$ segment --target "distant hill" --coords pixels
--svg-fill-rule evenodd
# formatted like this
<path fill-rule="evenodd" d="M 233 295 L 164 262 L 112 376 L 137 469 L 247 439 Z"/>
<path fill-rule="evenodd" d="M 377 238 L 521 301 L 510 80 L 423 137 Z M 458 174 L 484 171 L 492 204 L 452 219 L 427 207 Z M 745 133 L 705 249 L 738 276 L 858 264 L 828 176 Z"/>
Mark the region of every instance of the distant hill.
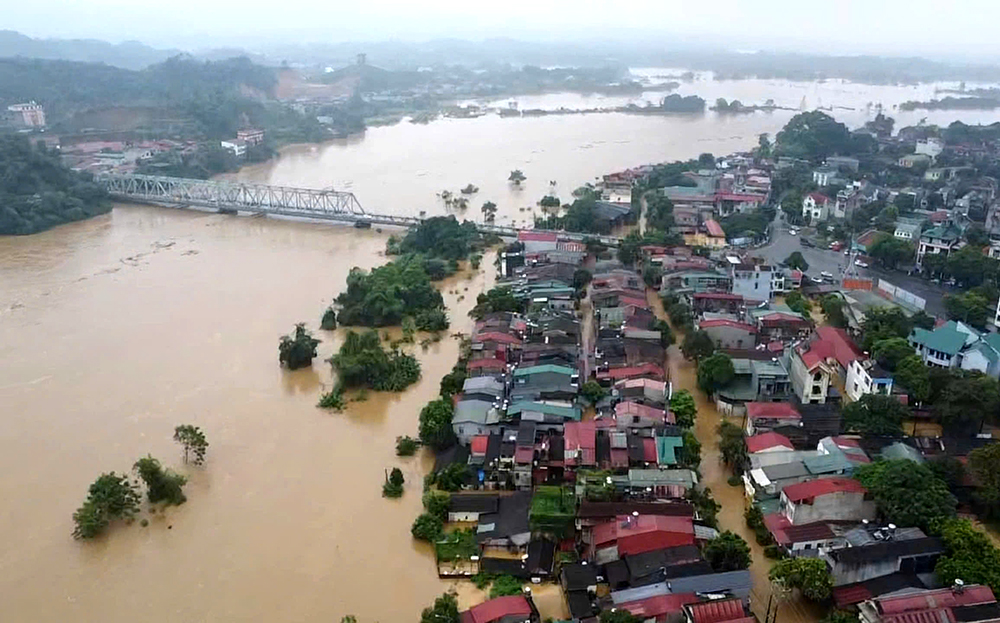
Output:
<path fill-rule="evenodd" d="M 112 44 L 104 41 L 89 39 L 35 39 L 12 30 L 0 30 L 0 57 L 17 57 L 101 63 L 129 69 L 140 69 L 153 64 L 158 63 L 178 54 L 179 50 L 169 50 L 157 49 L 135 41 L 129 41 L 118 44 Z"/>

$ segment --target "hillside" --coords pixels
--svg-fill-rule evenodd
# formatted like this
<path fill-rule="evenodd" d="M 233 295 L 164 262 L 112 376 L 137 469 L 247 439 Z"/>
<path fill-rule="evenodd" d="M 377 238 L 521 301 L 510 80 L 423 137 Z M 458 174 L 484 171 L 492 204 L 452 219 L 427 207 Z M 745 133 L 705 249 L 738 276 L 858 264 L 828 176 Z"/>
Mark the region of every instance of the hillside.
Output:
<path fill-rule="evenodd" d="M 83 219 L 107 212 L 110 208 L 106 193 L 85 174 L 73 172 L 61 163 L 58 153 L 46 150 L 43 146 L 33 146 L 25 136 L 0 136 L 0 235 L 21 235 L 35 233 L 60 224 Z"/>
<path fill-rule="evenodd" d="M 101 63 L 128 69 L 140 69 L 178 54 L 178 50 L 163 50 L 154 48 L 135 41 L 112 44 L 104 41 L 89 39 L 35 39 L 12 30 L 0 30 L 0 57 L 16 57 Z"/>

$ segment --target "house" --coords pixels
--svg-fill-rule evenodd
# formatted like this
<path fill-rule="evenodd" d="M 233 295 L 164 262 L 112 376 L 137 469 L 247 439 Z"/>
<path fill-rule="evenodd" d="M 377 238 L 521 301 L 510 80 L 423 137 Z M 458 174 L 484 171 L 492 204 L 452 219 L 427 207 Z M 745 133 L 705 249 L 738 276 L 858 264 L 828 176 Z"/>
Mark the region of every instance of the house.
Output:
<path fill-rule="evenodd" d="M 502 400 L 505 396 L 506 389 L 503 381 L 496 377 L 490 376 L 482 376 L 469 378 L 464 381 L 462 393 L 464 397 L 473 396 L 492 402 L 498 399 Z"/>
<path fill-rule="evenodd" d="M 944 142 L 938 138 L 929 138 L 925 140 L 918 140 L 915 145 L 915 155 L 924 155 L 933 160 L 937 158 L 942 152 L 944 148 Z"/>
<path fill-rule="evenodd" d="M 499 507 L 499 497 L 495 494 L 469 493 L 451 493 L 448 511 L 448 522 L 478 522 L 481 515 L 485 514 L 496 513 Z"/>
<path fill-rule="evenodd" d="M 552 232 L 539 232 L 528 230 L 523 230 L 518 233 L 518 242 L 524 245 L 524 253 L 535 253 L 551 251 L 555 251 L 558 246 L 558 237 L 556 233 Z"/>
<path fill-rule="evenodd" d="M 236 138 L 245 142 L 248 147 L 260 144 L 264 141 L 265 133 L 264 129 L 248 128 L 237 130 Z"/>
<path fill-rule="evenodd" d="M 699 292 L 697 291 L 689 296 L 693 314 L 700 315 L 708 312 L 737 314 L 743 306 L 744 302 L 743 296 L 735 293 L 719 292 Z"/>
<path fill-rule="evenodd" d="M 220 141 L 220 145 L 222 149 L 229 151 L 234 154 L 237 158 L 241 158 L 245 157 L 247 150 L 247 145 L 246 141 L 239 139 L 229 139 Z"/>
<path fill-rule="evenodd" d="M 518 491 L 510 495 L 499 497 L 497 513 L 480 513 L 476 533 L 476 538 L 481 547 L 490 547 L 503 549 L 516 552 L 523 552 L 527 548 L 531 535 L 531 529 L 529 523 L 529 512 L 532 496 L 531 491 Z"/>
<path fill-rule="evenodd" d="M 905 168 L 912 168 L 916 166 L 930 165 L 932 159 L 928 154 L 917 153 L 905 155 L 898 160 L 898 166 Z"/>
<path fill-rule="evenodd" d="M 10 105 L 6 108 L 12 118 L 15 126 L 25 128 L 44 128 L 46 125 L 46 119 L 44 107 L 34 101 Z"/>
<path fill-rule="evenodd" d="M 560 582 L 569 611 L 574 620 L 587 620 L 598 615 L 599 609 L 596 600 L 596 594 L 598 582 L 598 570 L 596 565 L 590 564 L 586 561 L 563 565 L 560 574 Z"/>
<path fill-rule="evenodd" d="M 510 401 L 560 400 L 571 401 L 575 399 L 578 389 L 579 372 L 574 368 L 549 364 L 516 368 L 513 374 L 513 381 L 510 393 Z"/>
<path fill-rule="evenodd" d="M 951 321 L 931 331 L 915 326 L 908 340 L 926 365 L 930 366 L 961 369 L 981 372 L 995 378 L 1000 377 L 1000 333 L 981 333 L 964 323 L 956 321 Z"/>
<path fill-rule="evenodd" d="M 814 223 L 826 220 L 829 216 L 832 202 L 830 198 L 818 192 L 808 193 L 803 199 L 802 208 L 802 217 Z"/>
<path fill-rule="evenodd" d="M 496 406 L 493 402 L 475 399 L 469 400 L 460 400 L 455 406 L 452 424 L 454 432 L 460 443 L 467 445 L 471 443 L 473 437 L 488 434 L 492 426 L 500 422 L 500 416 Z"/>
<path fill-rule="evenodd" d="M 806 337 L 812 332 L 813 325 L 810 319 L 783 306 L 749 311 L 749 315 L 758 330 L 758 343 L 785 342 Z"/>
<path fill-rule="evenodd" d="M 630 401 L 655 406 L 665 406 L 669 398 L 667 382 L 645 378 L 636 378 L 618 381 L 614 385 L 614 389 L 622 400 Z"/>
<path fill-rule="evenodd" d="M 775 514 L 765 516 L 765 524 L 775 540 L 776 544 L 782 548 L 786 554 L 791 556 L 808 555 L 815 550 L 823 550 L 835 547 L 843 547 L 846 543 L 845 539 L 836 532 L 829 523 L 823 521 L 795 526 L 791 524 L 784 515 Z"/>
<path fill-rule="evenodd" d="M 726 235 L 720 224 L 716 220 L 709 219 L 704 222 L 701 228 L 696 229 L 694 232 L 684 234 L 684 238 L 685 244 L 689 246 L 704 247 L 715 249 L 719 249 L 726 246 Z"/>
<path fill-rule="evenodd" d="M 623 483 L 619 477 L 612 482 L 623 484 L 627 492 L 647 495 L 651 494 L 658 498 L 672 498 L 677 499 L 684 498 L 687 492 L 697 484 L 698 480 L 697 474 L 693 471 L 688 469 L 629 469 Z"/>
<path fill-rule="evenodd" d="M 845 392 L 852 401 L 858 401 L 863 395 L 872 394 L 891 395 L 893 386 L 893 378 L 891 374 L 881 368 L 875 360 L 863 356 L 855 359 L 850 363 L 845 382 Z"/>
<path fill-rule="evenodd" d="M 821 404 L 837 399 L 836 391 L 831 382 L 843 368 L 845 364 L 849 365 L 853 353 L 848 342 L 841 340 L 826 339 L 821 335 L 818 339 L 794 349 L 791 356 L 790 377 L 796 395 L 802 403 Z M 821 327 L 820 330 L 829 329 L 836 331 L 829 327 Z"/>
<path fill-rule="evenodd" d="M 615 405 L 614 411 L 617 428 L 643 428 L 662 427 L 666 424 L 674 424 L 674 415 L 663 409 L 632 401 L 624 401 Z"/>
<path fill-rule="evenodd" d="M 975 623 L 1000 620 L 1000 610 L 992 591 L 988 586 L 956 584 L 952 587 L 889 595 L 864 601 L 858 605 L 860 623 L 913 623 L 950 622 Z"/>
<path fill-rule="evenodd" d="M 742 296 L 745 301 L 768 302 L 772 296 L 772 273 L 774 269 L 768 265 L 736 263 L 730 263 L 730 276 L 732 280 L 732 294 Z"/>
<path fill-rule="evenodd" d="M 769 432 L 759 434 L 746 437 L 745 442 L 748 454 L 756 454 L 766 452 L 781 452 L 794 450 L 792 443 L 788 438 L 778 433 Z"/>
<path fill-rule="evenodd" d="M 514 595 L 495 598 L 481 603 L 460 614 L 460 623 L 539 623 L 540 619 L 538 612 L 532 600 L 524 595 Z"/>
<path fill-rule="evenodd" d="M 585 422 L 567 422 L 564 426 L 564 464 L 571 472 L 578 467 L 596 467 L 597 463 L 596 454 L 596 425 L 594 421 Z"/>
<path fill-rule="evenodd" d="M 928 229 L 920 234 L 917 250 L 916 265 L 922 267 L 923 258 L 928 254 L 941 254 L 947 257 L 952 252 L 964 246 L 962 239 L 963 229 L 950 220 L 942 224 Z"/>
<path fill-rule="evenodd" d="M 887 536 L 887 540 L 876 541 L 865 545 L 845 547 L 829 550 L 823 557 L 830 567 L 835 586 L 853 584 L 896 573 L 917 574 L 931 574 L 940 556 L 946 552 L 943 542 L 939 538 L 922 536 L 916 537 L 904 539 Z"/>
<path fill-rule="evenodd" d="M 714 599 L 684 606 L 685 623 L 755 623 L 756 619 L 750 611 L 744 600 L 737 598 L 731 599 Z"/>
<path fill-rule="evenodd" d="M 822 187 L 833 185 L 839 185 L 843 184 L 845 180 L 840 177 L 839 169 L 835 167 L 826 165 L 815 169 L 812 173 L 813 182 Z"/>
<path fill-rule="evenodd" d="M 591 531 L 589 541 L 589 557 L 602 565 L 622 557 L 664 548 L 695 544 L 695 533 L 691 517 L 652 515 L 624 515 L 606 523 L 595 526 Z"/>
<path fill-rule="evenodd" d="M 720 272 L 699 270 L 680 270 L 672 273 L 664 273 L 661 284 L 661 295 L 674 290 L 686 290 L 696 292 L 728 292 L 731 287 L 731 280 L 729 276 Z"/>
<path fill-rule="evenodd" d="M 868 494 L 864 487 L 856 480 L 849 478 L 833 477 L 812 480 L 786 486 L 781 492 L 780 501 L 781 512 L 792 525 L 799 525 L 823 521 L 857 521 L 874 519 L 876 510 L 874 501 L 867 500 Z"/>
<path fill-rule="evenodd" d="M 745 404 L 746 422 L 745 429 L 747 435 L 756 435 L 766 432 L 772 431 L 776 428 L 784 426 L 799 426 L 801 422 L 801 415 L 793 404 L 781 401 L 783 402 L 749 402 Z"/>
<path fill-rule="evenodd" d="M 678 617 L 684 605 L 700 601 L 696 594 L 692 593 L 674 593 L 663 595 L 657 595 L 640 600 L 622 603 L 616 607 L 629 611 L 643 621 L 655 621 L 655 623 L 666 623 Z"/>
<path fill-rule="evenodd" d="M 706 332 L 718 349 L 741 350 L 753 348 L 756 343 L 757 330 L 755 326 L 735 321 L 723 319 L 710 319 L 697 322 L 698 329 Z"/>
<path fill-rule="evenodd" d="M 766 360 L 732 358 L 735 374 L 734 380 L 727 386 L 716 392 L 716 405 L 721 412 L 730 415 L 741 415 L 745 413 L 746 403 L 786 401 L 793 393 L 789 373 L 787 355 Z"/>
<path fill-rule="evenodd" d="M 911 242 L 918 240 L 920 236 L 923 221 L 901 217 L 897 219 L 894 233 L 894 237 Z"/>

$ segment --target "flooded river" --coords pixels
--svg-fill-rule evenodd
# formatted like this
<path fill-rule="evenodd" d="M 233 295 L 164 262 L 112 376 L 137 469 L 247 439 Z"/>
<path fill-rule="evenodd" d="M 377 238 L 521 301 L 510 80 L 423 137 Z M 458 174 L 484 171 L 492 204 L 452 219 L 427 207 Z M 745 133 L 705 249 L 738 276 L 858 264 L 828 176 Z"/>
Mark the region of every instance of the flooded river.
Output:
<path fill-rule="evenodd" d="M 430 553 L 410 538 L 409 526 L 420 509 L 420 485 L 428 458 L 396 459 L 394 437 L 415 432 L 418 410 L 438 392 L 438 383 L 457 357 L 457 343 L 449 338 L 418 354 L 424 379 L 401 395 L 375 394 L 338 415 L 314 407 L 331 374 L 322 360 L 335 350 L 339 335 L 321 333 L 320 357 L 310 371 L 284 372 L 277 366 L 277 340 L 299 320 L 315 328 L 324 307 L 343 287 L 349 267 L 380 265 L 387 234 L 328 225 L 225 216 L 120 205 L 111 214 L 28 237 L 0 238 L 0 532 L 0 599 L 3 621 L 333 621 L 352 613 L 362 622 L 407 623 L 450 584 L 438 581 Z M 241 171 L 242 179 L 353 190 L 369 211 L 411 215 L 446 211 L 436 192 L 478 184 L 468 217 L 480 218 L 478 207 L 485 199 L 499 203 L 501 223 L 530 220 L 529 207 L 550 189 L 567 199 L 571 189 L 608 171 L 645 163 L 748 148 L 760 132 L 775 132 L 793 112 L 731 116 L 572 115 L 514 119 L 489 117 L 370 129 L 365 135 L 320 146 L 291 148 L 278 160 Z M 106 537 L 85 545 L 71 540 L 71 516 L 100 472 L 122 471 L 148 452 L 189 475 L 188 504 L 149 517 L 150 526 L 114 526 Z M 737 492 L 713 466 L 712 412 L 702 403 L 697 433 L 705 444 L 703 471 L 724 507 L 721 523 L 736 530 L 741 523 Z M 489 279 L 483 274 L 457 276 L 443 286 L 455 330 L 468 330 L 467 311 Z M 171 434 L 181 422 L 202 426 L 211 444 L 204 468 L 185 468 Z M 399 502 L 380 498 L 383 470 L 396 464 L 404 468 L 408 490 Z M 551 589 L 539 599 L 544 615 L 560 618 L 561 601 Z M 518 167 L 529 177 L 521 190 L 507 185 L 507 174 Z M 460 592 L 464 606 L 478 596 L 466 584 Z M 676 364 L 674 378 L 692 378 L 685 364 Z M 994 113 L 971 113 L 975 120 L 996 121 Z"/>

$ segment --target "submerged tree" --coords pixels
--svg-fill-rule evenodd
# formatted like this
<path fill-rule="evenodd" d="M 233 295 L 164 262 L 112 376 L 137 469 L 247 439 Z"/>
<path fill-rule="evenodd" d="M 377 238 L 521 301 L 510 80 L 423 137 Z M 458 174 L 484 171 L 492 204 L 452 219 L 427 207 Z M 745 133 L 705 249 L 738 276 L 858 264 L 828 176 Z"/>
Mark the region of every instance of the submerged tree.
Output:
<path fill-rule="evenodd" d="M 83 504 L 73 515 L 75 526 L 72 536 L 77 539 L 88 539 L 99 535 L 110 523 L 112 519 L 126 519 L 132 517 L 139 509 L 140 495 L 137 485 L 124 474 L 112 472 L 103 474 L 90 485 L 87 498 Z"/>
<path fill-rule="evenodd" d="M 184 463 L 189 462 L 189 458 L 194 458 L 190 461 L 196 465 L 203 464 L 206 452 L 209 445 L 203 432 L 200 428 L 192 425 L 180 425 L 175 428 L 173 439 L 182 445 L 184 452 Z"/>
<path fill-rule="evenodd" d="M 522 182 L 526 180 L 526 176 L 524 174 L 521 170 L 512 170 L 508 178 L 508 181 L 512 182 L 515 186 L 519 186 Z"/>
<path fill-rule="evenodd" d="M 337 321 L 336 319 L 337 313 L 333 306 L 327 308 L 322 316 L 320 326 L 321 330 L 335 330 L 337 327 Z"/>
<path fill-rule="evenodd" d="M 187 500 L 181 488 L 187 482 L 185 477 L 170 470 L 163 468 L 159 461 L 151 456 L 147 456 L 138 460 L 135 464 L 134 469 L 147 487 L 147 498 L 151 503 L 165 502 L 172 505 L 181 505 Z"/>
<path fill-rule="evenodd" d="M 320 340 L 313 338 L 311 334 L 305 327 L 304 323 L 297 323 L 293 335 L 282 336 L 279 343 L 279 360 L 280 364 L 292 370 L 310 366 L 315 357 Z"/>

